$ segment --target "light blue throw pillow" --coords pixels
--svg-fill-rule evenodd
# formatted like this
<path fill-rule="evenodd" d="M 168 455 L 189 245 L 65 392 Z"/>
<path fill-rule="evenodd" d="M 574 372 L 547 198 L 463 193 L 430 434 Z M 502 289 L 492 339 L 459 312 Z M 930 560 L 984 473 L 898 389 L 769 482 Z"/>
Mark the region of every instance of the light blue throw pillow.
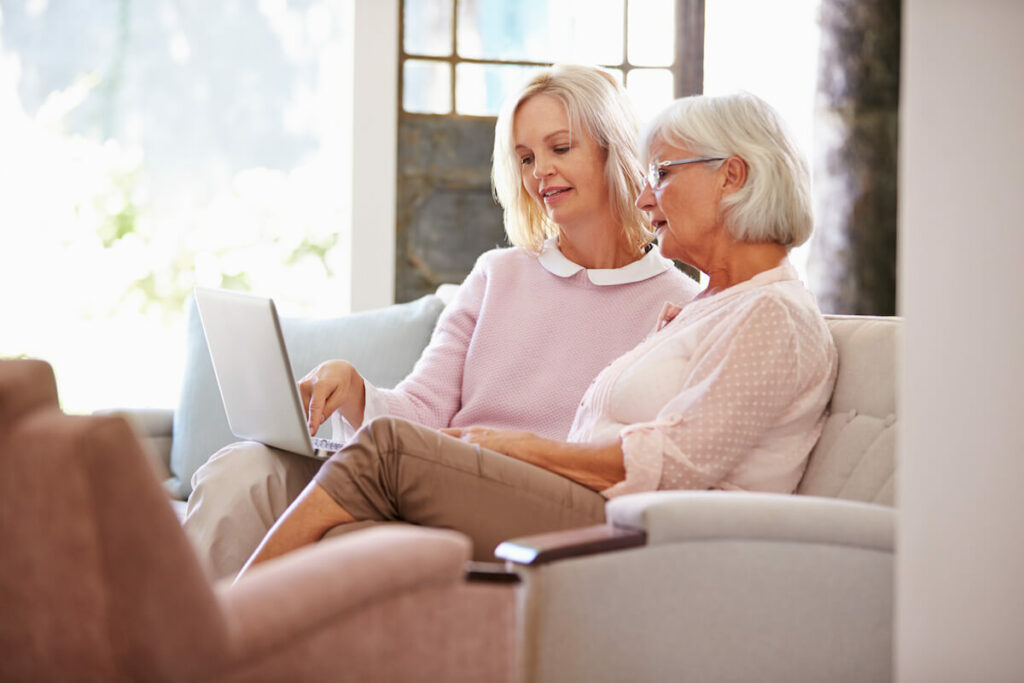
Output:
<path fill-rule="evenodd" d="M 295 377 L 299 379 L 325 359 L 344 359 L 350 361 L 374 386 L 392 388 L 409 373 L 427 344 L 444 305 L 436 295 L 427 295 L 415 301 L 335 318 L 282 318 L 281 325 Z M 187 333 L 186 366 L 179 403 L 174 415 L 172 448 L 170 455 L 171 477 L 165 484 L 175 498 L 184 499 L 191 493 L 191 475 L 214 453 L 222 447 L 237 440 L 229 429 L 195 301 L 190 299 L 187 310 Z M 320 431 L 320 436 L 330 436 L 329 420 Z"/>

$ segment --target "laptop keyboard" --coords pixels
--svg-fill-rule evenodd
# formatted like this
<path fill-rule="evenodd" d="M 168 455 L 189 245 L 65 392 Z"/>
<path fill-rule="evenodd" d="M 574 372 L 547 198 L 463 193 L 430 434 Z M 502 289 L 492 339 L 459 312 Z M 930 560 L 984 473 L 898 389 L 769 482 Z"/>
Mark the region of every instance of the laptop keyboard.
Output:
<path fill-rule="evenodd" d="M 339 451 L 344 447 L 345 442 L 330 440 L 330 439 L 314 437 L 312 440 L 312 444 L 315 449 L 329 451 Z"/>

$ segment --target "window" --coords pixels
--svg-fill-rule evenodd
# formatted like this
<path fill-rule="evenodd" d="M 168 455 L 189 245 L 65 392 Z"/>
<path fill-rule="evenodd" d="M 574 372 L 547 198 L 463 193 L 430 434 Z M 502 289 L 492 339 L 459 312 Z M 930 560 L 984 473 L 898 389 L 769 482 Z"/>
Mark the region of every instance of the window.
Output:
<path fill-rule="evenodd" d="M 338 313 L 338 287 L 349 264 L 338 243 L 347 229 L 342 196 L 350 153 L 338 122 L 346 118 L 346 48 L 351 42 L 350 2 L 327 0 L 180 2 L 173 0 L 67 3 L 33 0 L 0 3 L 0 354 L 42 357 L 54 364 L 64 408 L 77 413 L 103 407 L 174 405 L 184 358 L 183 302 L 196 284 L 250 289 L 274 295 L 286 314 Z"/>
<path fill-rule="evenodd" d="M 643 118 L 657 112 L 676 95 L 676 85 L 682 72 L 676 38 L 679 7 L 695 3 L 670 0 L 422 0 L 402 0 L 401 103 L 405 113 L 475 116 L 495 116 L 507 94 L 535 70 L 556 62 L 588 63 L 603 66 L 623 80 Z"/>
<path fill-rule="evenodd" d="M 813 173 L 820 164 L 815 151 L 815 104 L 820 32 L 817 22 L 820 0 L 790 0 L 785 3 L 767 3 L 762 0 L 707 0 L 704 68 L 704 93 L 715 95 L 744 90 L 759 96 L 775 107 L 789 126 L 796 141 L 807 156 Z M 807 283 L 807 265 L 811 246 L 810 242 L 790 252 L 790 260 Z"/>

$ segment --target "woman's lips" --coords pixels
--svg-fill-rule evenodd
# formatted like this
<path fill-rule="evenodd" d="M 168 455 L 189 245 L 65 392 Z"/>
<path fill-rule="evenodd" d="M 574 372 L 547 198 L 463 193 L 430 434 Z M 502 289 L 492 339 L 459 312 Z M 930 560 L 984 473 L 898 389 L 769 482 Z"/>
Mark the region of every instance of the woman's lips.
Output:
<path fill-rule="evenodd" d="M 542 194 L 543 201 L 549 205 L 560 201 L 565 198 L 567 194 L 572 188 L 568 187 L 558 187 L 554 188 L 547 188 Z"/>

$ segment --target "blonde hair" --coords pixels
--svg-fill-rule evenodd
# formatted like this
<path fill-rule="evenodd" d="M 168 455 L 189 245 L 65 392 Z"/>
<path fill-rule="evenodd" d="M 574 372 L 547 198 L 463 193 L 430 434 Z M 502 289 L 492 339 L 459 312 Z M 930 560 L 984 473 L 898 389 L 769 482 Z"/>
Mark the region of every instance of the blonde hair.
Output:
<path fill-rule="evenodd" d="M 722 200 L 726 227 L 737 240 L 747 242 L 774 242 L 790 248 L 804 243 L 813 232 L 813 214 L 808 164 L 776 110 L 763 100 L 748 92 L 723 96 L 693 96 L 676 100 L 649 123 L 642 137 L 641 147 L 645 162 L 653 143 L 660 141 L 672 147 L 684 147 L 695 155 L 718 157 L 738 156 L 747 164 L 747 178 L 744 187 Z"/>
<path fill-rule="evenodd" d="M 505 101 L 497 119 L 492 164 L 492 185 L 495 198 L 503 208 L 505 230 L 511 244 L 536 252 L 540 251 L 546 239 L 558 233 L 558 227 L 525 191 L 519 159 L 515 153 L 514 118 L 518 109 L 527 99 L 541 94 L 553 97 L 565 106 L 572 130 L 583 130 L 605 151 L 605 176 L 609 190 L 610 205 L 630 244 L 641 248 L 653 239 L 646 216 L 635 205 L 634 201 L 642 188 L 641 169 L 636 149 L 636 140 L 639 127 L 637 117 L 627 94 L 611 74 L 598 68 L 578 65 L 555 65 L 535 75 Z"/>

